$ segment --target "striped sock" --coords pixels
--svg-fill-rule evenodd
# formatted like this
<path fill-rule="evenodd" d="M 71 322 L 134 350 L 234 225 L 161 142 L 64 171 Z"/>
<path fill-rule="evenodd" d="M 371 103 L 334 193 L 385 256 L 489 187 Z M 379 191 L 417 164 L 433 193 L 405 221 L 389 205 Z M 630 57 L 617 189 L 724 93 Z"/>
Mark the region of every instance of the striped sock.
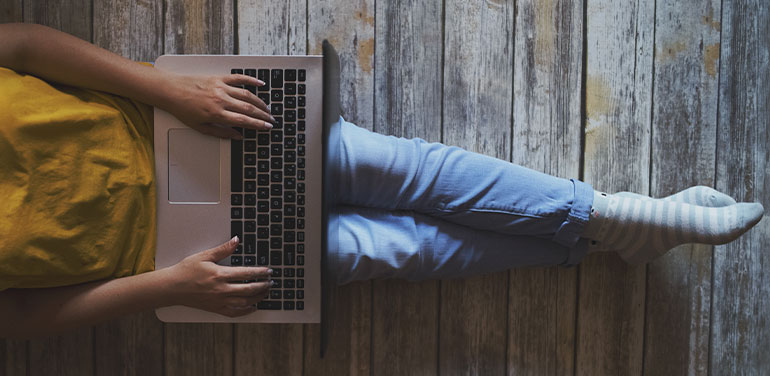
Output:
<path fill-rule="evenodd" d="M 728 195 L 722 193 L 710 187 L 704 186 L 694 186 L 674 194 L 661 199 L 665 200 L 685 203 L 689 204 L 710 207 L 720 207 L 727 206 L 737 203 L 734 199 Z M 619 192 L 614 194 L 623 197 L 652 200 L 653 198 L 643 195 L 631 192 Z"/>
<path fill-rule="evenodd" d="M 763 205 L 756 203 L 739 203 L 726 206 L 713 208 L 659 199 L 642 199 L 608 194 L 595 191 L 591 215 L 582 236 L 593 240 L 591 250 L 615 250 L 628 263 L 639 264 L 651 261 L 676 246 L 687 243 L 724 244 L 734 240 L 761 220 L 763 213 Z"/>

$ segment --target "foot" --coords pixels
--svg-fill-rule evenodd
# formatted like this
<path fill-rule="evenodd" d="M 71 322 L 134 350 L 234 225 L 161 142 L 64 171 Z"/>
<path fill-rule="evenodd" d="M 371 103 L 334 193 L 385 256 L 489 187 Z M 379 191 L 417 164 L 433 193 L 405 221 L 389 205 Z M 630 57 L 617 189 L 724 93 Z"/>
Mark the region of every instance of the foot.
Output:
<path fill-rule="evenodd" d="M 675 246 L 688 243 L 725 244 L 737 238 L 761 220 L 763 213 L 763 205 L 756 203 L 738 203 L 721 207 L 705 207 L 671 200 L 629 197 L 628 195 L 609 195 L 599 192 L 595 192 L 591 215 L 583 236 L 591 240 L 589 251 L 602 250 L 616 250 L 627 263 L 638 264 L 649 262 L 663 254 Z"/>

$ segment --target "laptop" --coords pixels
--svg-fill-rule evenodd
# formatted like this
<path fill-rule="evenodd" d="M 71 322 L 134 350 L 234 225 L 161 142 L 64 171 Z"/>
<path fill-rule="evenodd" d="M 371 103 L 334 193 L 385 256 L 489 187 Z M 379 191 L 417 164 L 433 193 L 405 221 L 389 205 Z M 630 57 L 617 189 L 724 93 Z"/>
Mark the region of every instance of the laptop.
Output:
<path fill-rule="evenodd" d="M 190 255 L 218 245 L 237 234 L 241 241 L 234 254 L 219 262 L 223 265 L 264 266 L 274 270 L 272 279 L 278 283 L 252 314 L 233 318 L 184 306 L 165 307 L 156 310 L 157 317 L 164 322 L 282 323 L 320 323 L 329 310 L 325 297 L 331 285 L 325 279 L 326 250 L 336 244 L 333 215 L 336 189 L 339 105 L 339 57 L 331 44 L 323 41 L 323 55 L 311 56 L 179 55 L 162 55 L 155 63 L 155 68 L 183 74 L 216 75 L 239 73 L 254 76 L 267 83 L 264 87 L 246 87 L 268 104 L 278 124 L 268 131 L 240 129 L 244 140 L 222 139 L 202 134 L 186 126 L 164 110 L 154 109 L 154 139 L 157 186 L 157 238 L 156 269 L 172 266 Z M 322 356 L 328 339 L 328 322 L 322 329 Z"/>

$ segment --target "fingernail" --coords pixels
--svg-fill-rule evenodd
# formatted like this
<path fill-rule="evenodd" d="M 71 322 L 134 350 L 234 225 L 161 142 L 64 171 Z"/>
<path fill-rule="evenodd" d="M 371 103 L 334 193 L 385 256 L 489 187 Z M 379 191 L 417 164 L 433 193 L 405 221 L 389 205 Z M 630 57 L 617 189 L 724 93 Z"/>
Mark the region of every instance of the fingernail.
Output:
<path fill-rule="evenodd" d="M 265 122 L 264 124 L 267 129 L 272 129 L 273 127 L 274 126 L 270 123 Z"/>
<path fill-rule="evenodd" d="M 258 84 L 263 86 L 264 84 L 265 86 L 265 82 L 261 80 L 257 79 Z"/>
<path fill-rule="evenodd" d="M 273 122 L 277 122 L 277 120 L 271 115 L 270 117 Z"/>
<path fill-rule="evenodd" d="M 274 280 L 270 280 L 270 286 L 272 287 L 276 286 L 276 282 Z"/>
<path fill-rule="evenodd" d="M 273 269 L 269 269 L 267 270 L 268 274 L 272 275 L 273 273 Z"/>
<path fill-rule="evenodd" d="M 239 240 L 237 235 L 233 236 L 230 241 L 232 244 L 236 244 L 238 241 Z"/>

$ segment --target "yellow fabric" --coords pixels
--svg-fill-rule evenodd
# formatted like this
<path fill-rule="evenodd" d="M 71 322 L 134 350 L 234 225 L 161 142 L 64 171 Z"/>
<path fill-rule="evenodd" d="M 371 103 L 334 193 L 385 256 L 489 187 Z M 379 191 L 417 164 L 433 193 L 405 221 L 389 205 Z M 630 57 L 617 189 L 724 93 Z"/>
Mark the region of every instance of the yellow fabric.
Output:
<path fill-rule="evenodd" d="M 100 92 L 70 87 L 52 85 L 35 77 L 0 68 L 0 289 L 49 287 L 75 284 L 112 277 L 121 277 L 153 270 L 156 238 L 152 107 L 128 99 Z"/>

